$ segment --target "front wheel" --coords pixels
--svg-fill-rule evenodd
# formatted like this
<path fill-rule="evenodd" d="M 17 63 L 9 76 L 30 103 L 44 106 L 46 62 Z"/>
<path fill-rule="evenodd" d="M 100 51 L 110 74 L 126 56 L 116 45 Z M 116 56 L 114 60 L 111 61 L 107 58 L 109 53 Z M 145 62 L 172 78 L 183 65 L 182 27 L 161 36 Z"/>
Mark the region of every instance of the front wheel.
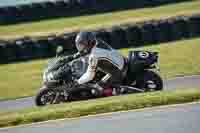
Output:
<path fill-rule="evenodd" d="M 53 89 L 51 88 L 42 88 L 36 96 L 35 100 L 35 104 L 38 106 L 43 106 L 51 104 L 55 104 L 59 101 L 56 100 L 59 95 L 59 93 Z"/>
<path fill-rule="evenodd" d="M 163 89 L 163 82 L 162 78 L 155 72 L 151 71 L 146 70 L 148 71 L 144 71 L 141 75 L 140 74 L 136 80 L 136 85 L 135 85 L 136 87 L 141 89 L 145 91 L 146 92 L 159 91 Z"/>

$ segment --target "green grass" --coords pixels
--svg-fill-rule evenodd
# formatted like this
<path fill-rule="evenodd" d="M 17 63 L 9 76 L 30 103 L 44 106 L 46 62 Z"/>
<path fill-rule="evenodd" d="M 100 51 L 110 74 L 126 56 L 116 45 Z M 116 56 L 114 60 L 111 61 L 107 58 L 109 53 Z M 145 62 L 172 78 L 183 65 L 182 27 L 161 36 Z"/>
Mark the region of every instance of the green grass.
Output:
<path fill-rule="evenodd" d="M 150 50 L 160 52 L 160 60 L 159 64 L 161 71 L 161 75 L 164 79 L 179 76 L 187 75 L 200 74 L 200 58 L 199 54 L 200 44 L 200 38 L 195 39 L 179 41 L 170 43 L 166 43 L 161 45 L 155 45 L 142 48 L 138 48 L 141 49 Z M 0 79 L 0 100 L 11 99 L 15 98 L 31 96 L 35 95 L 42 83 L 42 72 L 46 65 L 47 61 L 48 60 L 38 60 L 36 61 L 32 61 L 14 64 L 0 65 L 0 70 L 1 74 Z M 123 49 L 119 50 L 125 55 L 126 55 L 128 49 Z"/>
<path fill-rule="evenodd" d="M 65 31 L 69 31 L 83 29 L 102 27 L 108 27 L 106 26 L 116 25 L 124 23 L 136 22 L 141 21 L 153 19 L 158 19 L 165 18 L 173 16 L 185 14 L 185 15 L 189 14 L 198 13 L 200 12 L 200 1 L 198 0 L 193 0 L 195 1 L 188 2 L 184 2 L 176 4 L 172 4 L 153 8 L 149 8 L 134 10 L 135 9 L 125 11 L 121 11 L 109 13 L 94 15 L 87 16 L 83 16 L 68 18 L 64 18 L 49 20 L 47 20 L 36 22 L 21 24 L 6 26 L 0 26 L 0 38 L 15 38 L 21 36 L 29 35 L 33 36 L 44 35 L 52 33 L 61 33 Z"/>
<path fill-rule="evenodd" d="M 36 92 L 42 83 L 42 78 L 41 80 L 42 74 L 42 72 L 47 62 L 47 60 L 40 60 L 36 61 L 32 61 L 23 63 L 4 65 L 1 65 L 0 68 L 1 73 L 0 80 L 1 81 L 0 86 L 0 92 L 1 90 L 0 96 L 0 100 L 5 99 L 10 99 L 20 97 L 25 97 L 33 95 L 35 95 Z"/>
<path fill-rule="evenodd" d="M 188 102 L 199 101 L 200 97 L 200 89 L 186 89 L 184 90 L 166 91 L 149 93 L 137 94 L 122 96 L 118 96 L 112 97 L 93 100 L 78 102 L 56 105 L 48 106 L 40 108 L 36 107 L 19 111 L 8 112 L 4 113 L 0 113 L 0 127 L 12 126 L 17 125 L 30 123 L 43 121 L 61 118 L 70 118 L 84 116 L 110 112 L 126 110 L 143 108 L 145 107 L 149 107 L 162 105 L 175 104 L 184 103 Z"/>

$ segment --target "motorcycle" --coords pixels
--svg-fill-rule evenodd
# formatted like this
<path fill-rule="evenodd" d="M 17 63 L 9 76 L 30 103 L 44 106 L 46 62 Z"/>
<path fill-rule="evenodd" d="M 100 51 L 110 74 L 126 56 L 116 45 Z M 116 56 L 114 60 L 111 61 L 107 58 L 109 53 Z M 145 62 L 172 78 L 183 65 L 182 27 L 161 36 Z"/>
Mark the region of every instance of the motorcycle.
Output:
<path fill-rule="evenodd" d="M 40 89 L 37 95 L 36 94 L 35 102 L 37 106 L 42 106 L 50 104 L 56 104 L 60 103 L 81 100 L 86 100 L 94 98 L 99 98 L 95 94 L 94 84 L 103 76 L 103 72 L 97 72 L 94 80 L 88 83 L 79 86 L 73 87 L 73 81 L 79 78 L 86 72 L 88 64 L 88 57 L 86 56 L 73 60 L 61 60 L 60 55 L 55 57 L 57 58 L 51 59 L 48 63 L 47 67 L 44 71 L 43 76 L 43 85 Z M 163 89 L 163 81 L 161 77 L 154 71 L 151 69 L 157 69 L 158 56 L 158 52 L 142 51 L 128 51 L 128 57 L 124 57 L 126 61 L 127 70 L 125 74 L 126 75 L 123 80 L 121 84 L 117 86 L 113 85 L 114 86 L 108 86 L 104 88 L 103 95 L 102 97 L 106 97 L 110 96 L 121 95 L 140 92 L 146 92 L 159 91 Z M 64 75 L 58 80 L 52 80 L 55 72 L 59 70 L 59 69 L 64 70 Z"/>

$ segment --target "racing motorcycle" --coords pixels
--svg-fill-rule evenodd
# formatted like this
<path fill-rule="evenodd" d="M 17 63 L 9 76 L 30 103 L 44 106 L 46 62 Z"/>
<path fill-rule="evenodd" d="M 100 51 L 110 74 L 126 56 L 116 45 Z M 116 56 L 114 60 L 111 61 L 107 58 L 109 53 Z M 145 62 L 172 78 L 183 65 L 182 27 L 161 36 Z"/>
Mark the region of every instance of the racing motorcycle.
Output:
<path fill-rule="evenodd" d="M 36 94 L 35 102 L 37 106 L 42 106 L 50 104 L 55 104 L 72 101 L 92 99 L 93 98 L 98 98 L 95 94 L 95 89 L 94 85 L 104 74 L 99 71 L 96 75 L 94 80 L 88 83 L 74 87 L 73 84 L 74 80 L 79 78 L 86 72 L 88 64 L 88 57 L 86 56 L 73 60 L 61 60 L 60 55 L 55 57 L 55 58 L 48 61 L 48 64 L 43 74 L 43 85 L 40 89 L 37 95 Z M 163 89 L 163 81 L 161 77 L 156 73 L 154 69 L 158 70 L 157 64 L 158 60 L 158 52 L 142 51 L 128 51 L 128 57 L 124 57 L 126 61 L 127 70 L 124 78 L 121 84 L 117 86 L 116 85 L 104 87 L 103 95 L 102 97 L 121 95 L 140 92 L 144 92 L 159 91 Z M 53 74 L 61 68 L 63 68 L 65 74 L 58 80 L 52 80 Z"/>

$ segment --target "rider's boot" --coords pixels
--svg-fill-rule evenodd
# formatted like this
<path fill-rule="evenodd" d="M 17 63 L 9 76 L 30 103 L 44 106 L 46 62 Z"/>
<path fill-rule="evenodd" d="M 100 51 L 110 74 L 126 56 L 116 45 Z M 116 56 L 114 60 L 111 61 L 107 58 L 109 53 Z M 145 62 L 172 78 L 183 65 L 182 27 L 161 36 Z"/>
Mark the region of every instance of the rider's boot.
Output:
<path fill-rule="evenodd" d="M 94 90 L 93 88 L 92 92 L 96 97 L 100 97 L 104 95 L 103 94 L 104 88 L 102 87 L 97 83 L 94 85 Z"/>

